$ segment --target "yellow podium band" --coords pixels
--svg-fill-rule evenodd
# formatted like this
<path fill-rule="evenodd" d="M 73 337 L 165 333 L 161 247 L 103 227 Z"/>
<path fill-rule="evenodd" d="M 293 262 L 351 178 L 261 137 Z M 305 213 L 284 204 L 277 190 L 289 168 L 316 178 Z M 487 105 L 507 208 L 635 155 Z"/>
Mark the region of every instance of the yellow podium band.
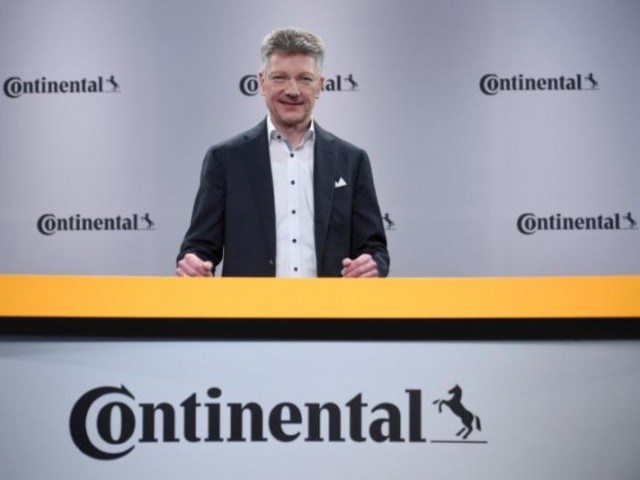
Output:
<path fill-rule="evenodd" d="M 90 317 L 113 318 L 298 318 L 364 318 L 368 319 L 417 318 L 567 318 L 640 317 L 640 276 L 556 277 L 471 278 L 422 278 L 352 279 L 291 279 L 135 277 L 0 275 L 0 317 Z"/>

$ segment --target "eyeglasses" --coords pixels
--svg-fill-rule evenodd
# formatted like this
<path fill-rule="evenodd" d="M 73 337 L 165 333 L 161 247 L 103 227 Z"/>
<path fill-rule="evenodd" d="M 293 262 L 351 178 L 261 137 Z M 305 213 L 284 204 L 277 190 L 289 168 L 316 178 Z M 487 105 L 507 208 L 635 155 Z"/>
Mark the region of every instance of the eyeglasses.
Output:
<path fill-rule="evenodd" d="M 306 88 L 311 87 L 316 80 L 314 76 L 309 74 L 305 74 L 294 77 L 284 74 L 278 73 L 267 76 L 268 81 L 278 86 L 283 86 L 289 84 L 292 79 L 295 81 L 296 85 L 300 88 Z"/>

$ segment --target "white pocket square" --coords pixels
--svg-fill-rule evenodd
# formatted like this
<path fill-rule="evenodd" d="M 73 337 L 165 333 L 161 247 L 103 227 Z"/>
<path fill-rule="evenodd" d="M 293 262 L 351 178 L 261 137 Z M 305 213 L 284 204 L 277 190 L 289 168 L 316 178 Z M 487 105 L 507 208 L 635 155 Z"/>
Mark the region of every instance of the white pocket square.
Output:
<path fill-rule="evenodd" d="M 341 177 L 340 176 L 339 180 L 335 181 L 335 188 L 339 188 L 343 187 L 347 185 L 346 181 Z"/>

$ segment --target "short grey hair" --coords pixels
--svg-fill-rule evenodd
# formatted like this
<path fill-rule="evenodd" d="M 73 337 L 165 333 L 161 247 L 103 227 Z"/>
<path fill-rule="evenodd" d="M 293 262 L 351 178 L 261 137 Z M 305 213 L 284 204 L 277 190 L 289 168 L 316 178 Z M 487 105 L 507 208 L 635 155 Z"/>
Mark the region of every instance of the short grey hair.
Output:
<path fill-rule="evenodd" d="M 287 55 L 301 54 L 313 57 L 316 63 L 318 72 L 321 72 L 324 59 L 324 44 L 321 38 L 315 34 L 296 27 L 287 27 L 275 30 L 269 33 L 262 42 L 261 47 L 261 51 L 262 69 L 264 69 L 269 58 L 275 53 L 283 53 Z"/>

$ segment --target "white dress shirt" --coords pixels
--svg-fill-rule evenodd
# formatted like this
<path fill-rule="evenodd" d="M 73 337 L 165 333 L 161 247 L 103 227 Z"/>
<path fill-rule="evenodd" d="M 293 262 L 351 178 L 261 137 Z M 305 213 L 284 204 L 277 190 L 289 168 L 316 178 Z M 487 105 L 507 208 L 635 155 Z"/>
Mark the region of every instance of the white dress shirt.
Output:
<path fill-rule="evenodd" d="M 276 277 L 317 277 L 314 224 L 313 172 L 315 133 L 313 120 L 309 129 L 304 135 L 300 145 L 292 150 L 284 135 L 277 131 L 270 117 L 267 118 L 269 149 L 274 191 L 276 227 Z"/>

